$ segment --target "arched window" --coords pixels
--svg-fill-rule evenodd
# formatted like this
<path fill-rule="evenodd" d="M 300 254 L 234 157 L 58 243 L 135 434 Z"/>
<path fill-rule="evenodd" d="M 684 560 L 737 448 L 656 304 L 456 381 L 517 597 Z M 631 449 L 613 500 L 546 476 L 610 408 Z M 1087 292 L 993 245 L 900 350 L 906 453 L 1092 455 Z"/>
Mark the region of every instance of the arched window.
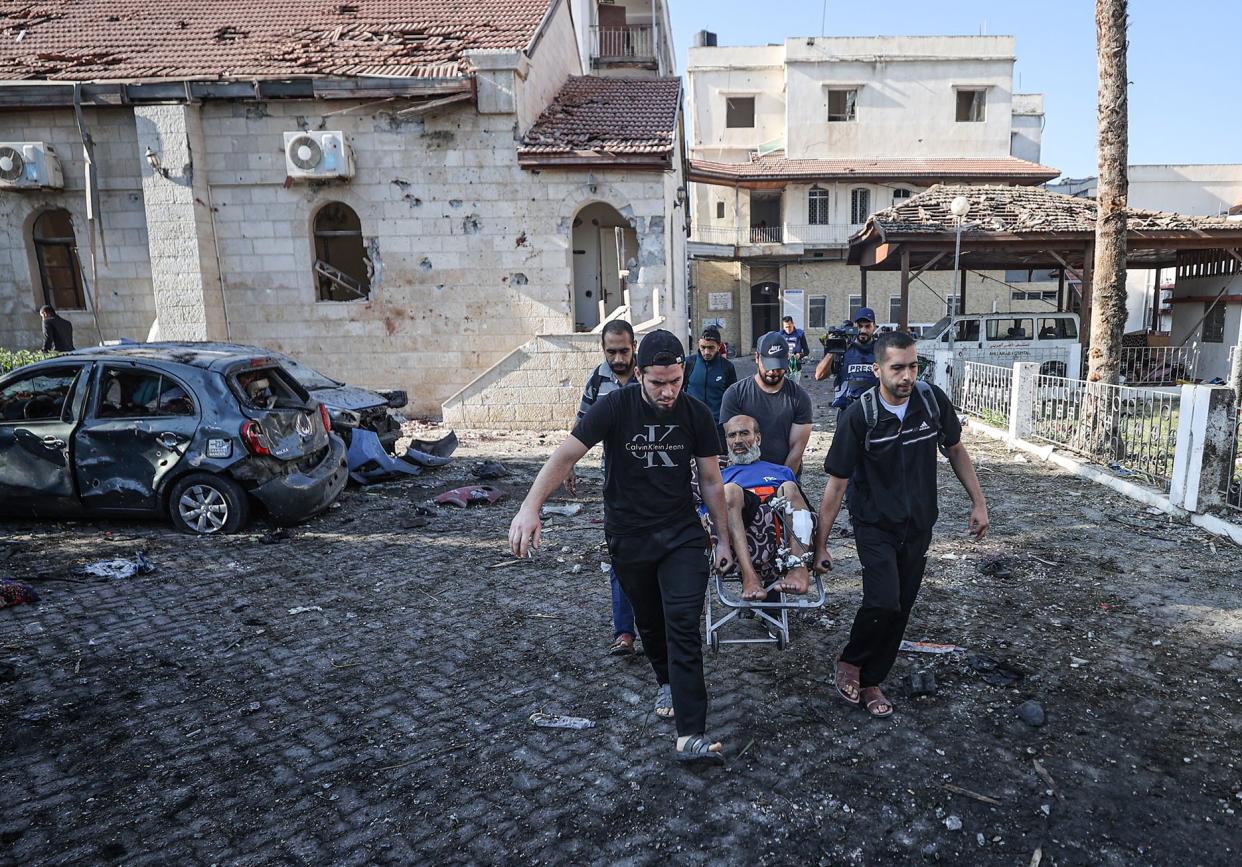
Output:
<path fill-rule="evenodd" d="M 313 268 L 319 301 L 349 301 L 365 299 L 369 296 L 371 267 L 362 234 L 360 220 L 354 210 L 341 202 L 330 202 L 322 207 L 315 216 L 313 227 L 315 258 Z"/>
<path fill-rule="evenodd" d="M 830 223 L 829 206 L 829 191 L 814 185 L 808 192 L 808 224 L 813 225 L 826 225 Z"/>
<path fill-rule="evenodd" d="M 72 310 L 85 308 L 85 297 L 83 279 L 76 249 L 76 242 L 71 217 L 67 210 L 60 209 L 46 211 L 38 216 L 33 225 L 32 236 L 44 303 L 49 304 L 58 309 Z"/>
<path fill-rule="evenodd" d="M 912 196 L 911 190 L 904 188 L 894 188 L 892 193 L 893 199 L 893 203 L 896 205 L 901 204 Z"/>

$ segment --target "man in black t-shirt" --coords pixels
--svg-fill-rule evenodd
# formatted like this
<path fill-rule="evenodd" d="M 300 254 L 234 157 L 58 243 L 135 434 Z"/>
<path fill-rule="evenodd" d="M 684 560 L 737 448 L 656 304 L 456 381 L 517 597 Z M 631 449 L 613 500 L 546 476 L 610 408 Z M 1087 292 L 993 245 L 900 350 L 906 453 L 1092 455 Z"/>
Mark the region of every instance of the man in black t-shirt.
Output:
<path fill-rule="evenodd" d="M 723 762 L 721 746 L 705 737 L 707 701 L 702 662 L 702 639 L 699 627 L 708 575 L 707 540 L 696 511 L 691 486 L 691 467 L 697 466 L 700 493 L 716 526 L 727 526 L 727 515 L 717 454 L 719 445 L 715 421 L 703 403 L 683 392 L 684 350 L 673 334 L 659 329 L 646 335 L 638 347 L 637 362 L 640 387 L 615 390 L 597 401 L 542 468 L 510 527 L 509 540 L 514 554 L 522 558 L 540 544 L 540 508 L 590 448 L 603 441 L 605 456 L 605 530 L 613 567 L 633 607 L 644 648 L 659 683 L 654 707 L 659 717 L 677 722 L 676 757 L 684 761 Z M 733 555 L 727 538 L 719 540 L 714 553 L 717 568 L 725 574 L 733 569 Z"/>
<path fill-rule="evenodd" d="M 820 508 L 814 562 L 817 572 L 831 569 L 827 541 L 851 476 L 854 487 L 849 506 L 858 556 L 863 570 L 863 598 L 847 643 L 836 664 L 836 690 L 850 705 L 862 704 L 873 717 L 889 717 L 894 709 L 879 687 L 893 666 L 922 580 L 934 523 L 938 516 L 937 489 L 937 450 L 940 446 L 972 502 L 967 530 L 981 541 L 989 528 L 988 508 L 970 457 L 961 440 L 961 427 L 951 402 L 941 389 L 917 382 L 918 360 L 914 337 L 902 332 L 887 332 L 876 340 L 874 369 L 880 383 L 844 410 L 823 465 L 829 479 Z"/>

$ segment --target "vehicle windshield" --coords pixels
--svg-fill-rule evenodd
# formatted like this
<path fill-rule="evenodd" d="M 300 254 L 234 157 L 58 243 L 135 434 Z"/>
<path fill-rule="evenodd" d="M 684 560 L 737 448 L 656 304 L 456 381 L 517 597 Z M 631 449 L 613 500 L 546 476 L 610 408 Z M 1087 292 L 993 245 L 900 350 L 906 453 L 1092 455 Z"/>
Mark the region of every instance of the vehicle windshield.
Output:
<path fill-rule="evenodd" d="M 309 391 L 317 389 L 341 387 L 343 383 L 334 380 L 321 373 L 286 356 L 282 358 L 282 364 L 288 372 L 292 374 L 299 384 Z"/>
<path fill-rule="evenodd" d="M 951 317 L 947 315 L 942 317 L 934 324 L 922 330 L 922 339 L 934 339 L 938 338 L 948 325 L 950 321 Z"/>

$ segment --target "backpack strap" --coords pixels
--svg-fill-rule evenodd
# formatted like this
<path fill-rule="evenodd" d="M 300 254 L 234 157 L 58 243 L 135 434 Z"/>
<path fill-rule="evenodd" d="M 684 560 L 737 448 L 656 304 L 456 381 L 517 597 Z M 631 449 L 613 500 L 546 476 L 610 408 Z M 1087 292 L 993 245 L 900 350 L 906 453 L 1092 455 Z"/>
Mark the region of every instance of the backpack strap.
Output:
<path fill-rule="evenodd" d="M 879 408 L 877 390 L 876 386 L 866 390 L 859 398 L 862 404 L 866 427 L 865 442 L 864 440 L 865 451 L 870 452 L 871 448 L 871 435 L 878 423 L 879 417 Z"/>
<path fill-rule="evenodd" d="M 943 430 L 940 420 L 940 410 L 939 403 L 930 384 L 921 380 L 916 380 L 915 387 L 922 401 L 930 423 L 937 433 L 938 442 L 943 442 Z"/>

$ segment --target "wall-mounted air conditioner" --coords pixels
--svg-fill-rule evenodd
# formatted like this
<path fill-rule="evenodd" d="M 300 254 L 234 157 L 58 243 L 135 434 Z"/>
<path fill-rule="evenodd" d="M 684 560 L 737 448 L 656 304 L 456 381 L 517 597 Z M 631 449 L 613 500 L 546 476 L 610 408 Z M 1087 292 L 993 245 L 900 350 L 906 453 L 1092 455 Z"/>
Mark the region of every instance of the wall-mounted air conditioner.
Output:
<path fill-rule="evenodd" d="M 287 175 L 295 179 L 317 179 L 350 178 L 354 175 L 354 164 L 352 150 L 344 133 L 340 131 L 298 131 L 284 133 L 284 139 Z"/>
<path fill-rule="evenodd" d="M 42 188 L 63 189 L 63 175 L 60 162 L 52 146 L 42 142 L 0 142 L 0 189 L 37 189 Z"/>

